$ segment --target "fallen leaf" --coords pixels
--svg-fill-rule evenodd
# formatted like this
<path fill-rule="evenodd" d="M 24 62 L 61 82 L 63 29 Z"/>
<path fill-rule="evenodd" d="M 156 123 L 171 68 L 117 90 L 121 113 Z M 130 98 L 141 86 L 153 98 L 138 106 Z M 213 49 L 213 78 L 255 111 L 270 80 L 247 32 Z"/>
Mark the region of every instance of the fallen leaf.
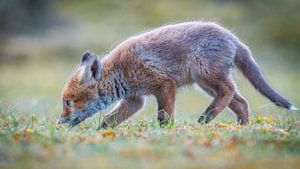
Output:
<path fill-rule="evenodd" d="M 32 135 L 34 132 L 32 129 L 28 128 L 26 128 L 26 130 L 25 128 L 23 132 L 25 137 L 32 136 Z"/>
<path fill-rule="evenodd" d="M 221 122 L 220 123 L 216 123 L 216 126 L 220 128 L 225 128 L 229 126 L 231 124 Z"/>
<path fill-rule="evenodd" d="M 19 140 L 21 135 L 20 132 L 16 131 L 12 134 L 12 138 L 16 141 L 18 141 Z"/>
<path fill-rule="evenodd" d="M 103 130 L 105 131 L 101 131 L 100 133 L 103 138 L 110 137 L 115 138 L 116 136 L 116 132 L 113 130 Z"/>

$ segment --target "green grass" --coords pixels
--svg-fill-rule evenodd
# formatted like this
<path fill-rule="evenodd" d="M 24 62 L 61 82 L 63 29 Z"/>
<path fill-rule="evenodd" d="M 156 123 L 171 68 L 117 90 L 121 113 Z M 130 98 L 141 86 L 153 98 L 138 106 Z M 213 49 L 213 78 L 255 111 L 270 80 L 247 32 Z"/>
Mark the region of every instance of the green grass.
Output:
<path fill-rule="evenodd" d="M 218 121 L 208 125 L 201 125 L 190 119 L 177 121 L 172 125 L 161 129 L 155 120 L 134 119 L 124 123 L 116 129 L 104 130 L 96 130 L 99 116 L 74 128 L 67 128 L 55 125 L 55 118 L 39 118 L 34 115 L 30 116 L 14 112 L 1 112 L 0 131 L 0 168 L 94 168 L 221 168 L 298 168 L 300 152 L 300 139 L 299 135 L 300 123 L 291 115 L 282 116 L 277 118 L 266 117 L 259 114 L 252 118 L 252 124 L 244 127 Z"/>

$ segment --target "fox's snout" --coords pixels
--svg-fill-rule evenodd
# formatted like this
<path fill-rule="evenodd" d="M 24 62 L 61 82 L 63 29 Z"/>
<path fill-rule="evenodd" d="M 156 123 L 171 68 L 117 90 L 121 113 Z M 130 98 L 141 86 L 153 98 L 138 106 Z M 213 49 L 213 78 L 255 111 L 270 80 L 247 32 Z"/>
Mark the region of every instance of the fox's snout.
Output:
<path fill-rule="evenodd" d="M 59 118 L 56 123 L 56 124 L 60 125 L 61 124 L 68 123 L 69 121 L 69 119 L 61 116 L 60 118 L 59 116 Z"/>
<path fill-rule="evenodd" d="M 60 118 L 57 120 L 57 124 L 59 125 L 64 124 L 68 124 L 71 126 L 69 127 L 74 127 L 75 126 L 81 122 L 83 121 L 83 120 L 77 117 L 72 119 L 70 118 Z"/>
<path fill-rule="evenodd" d="M 64 112 L 62 112 L 59 118 L 56 123 L 58 125 L 69 123 L 70 123 L 71 119 L 70 117 L 66 117 L 62 116 L 64 115 Z"/>

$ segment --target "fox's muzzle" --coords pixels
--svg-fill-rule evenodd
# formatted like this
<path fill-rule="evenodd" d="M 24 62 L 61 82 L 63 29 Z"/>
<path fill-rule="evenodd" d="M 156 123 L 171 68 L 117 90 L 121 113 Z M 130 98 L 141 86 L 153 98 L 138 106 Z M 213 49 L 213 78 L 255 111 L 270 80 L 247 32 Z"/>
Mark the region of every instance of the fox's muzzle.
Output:
<path fill-rule="evenodd" d="M 73 127 L 77 125 L 78 124 L 83 121 L 83 120 L 77 117 L 72 119 L 69 121 L 70 126 Z"/>
<path fill-rule="evenodd" d="M 71 126 L 69 127 L 73 127 L 77 125 L 84 120 L 77 117 L 75 118 L 63 118 L 61 117 L 57 122 L 58 125 L 65 124 L 67 123 Z"/>
<path fill-rule="evenodd" d="M 57 121 L 58 126 L 59 125 L 62 124 L 69 123 L 70 119 L 71 118 L 66 118 L 60 117 Z"/>

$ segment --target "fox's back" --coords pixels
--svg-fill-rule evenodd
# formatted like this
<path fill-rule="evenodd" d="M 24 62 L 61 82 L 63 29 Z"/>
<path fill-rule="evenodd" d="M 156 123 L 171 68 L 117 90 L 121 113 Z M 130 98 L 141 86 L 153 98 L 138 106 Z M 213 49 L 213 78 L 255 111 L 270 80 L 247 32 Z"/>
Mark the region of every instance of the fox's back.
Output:
<path fill-rule="evenodd" d="M 236 52 L 236 44 L 238 40 L 231 32 L 213 23 L 199 22 L 189 22 L 186 23 L 164 26 L 146 33 L 144 33 L 129 39 L 134 52 L 149 66 L 173 78 L 177 83 L 179 85 L 186 83 L 191 83 L 194 81 L 193 76 L 193 72 L 203 72 L 203 77 L 211 71 L 226 71 L 233 65 L 235 52 Z M 224 70 L 216 70 L 221 68 Z"/>

